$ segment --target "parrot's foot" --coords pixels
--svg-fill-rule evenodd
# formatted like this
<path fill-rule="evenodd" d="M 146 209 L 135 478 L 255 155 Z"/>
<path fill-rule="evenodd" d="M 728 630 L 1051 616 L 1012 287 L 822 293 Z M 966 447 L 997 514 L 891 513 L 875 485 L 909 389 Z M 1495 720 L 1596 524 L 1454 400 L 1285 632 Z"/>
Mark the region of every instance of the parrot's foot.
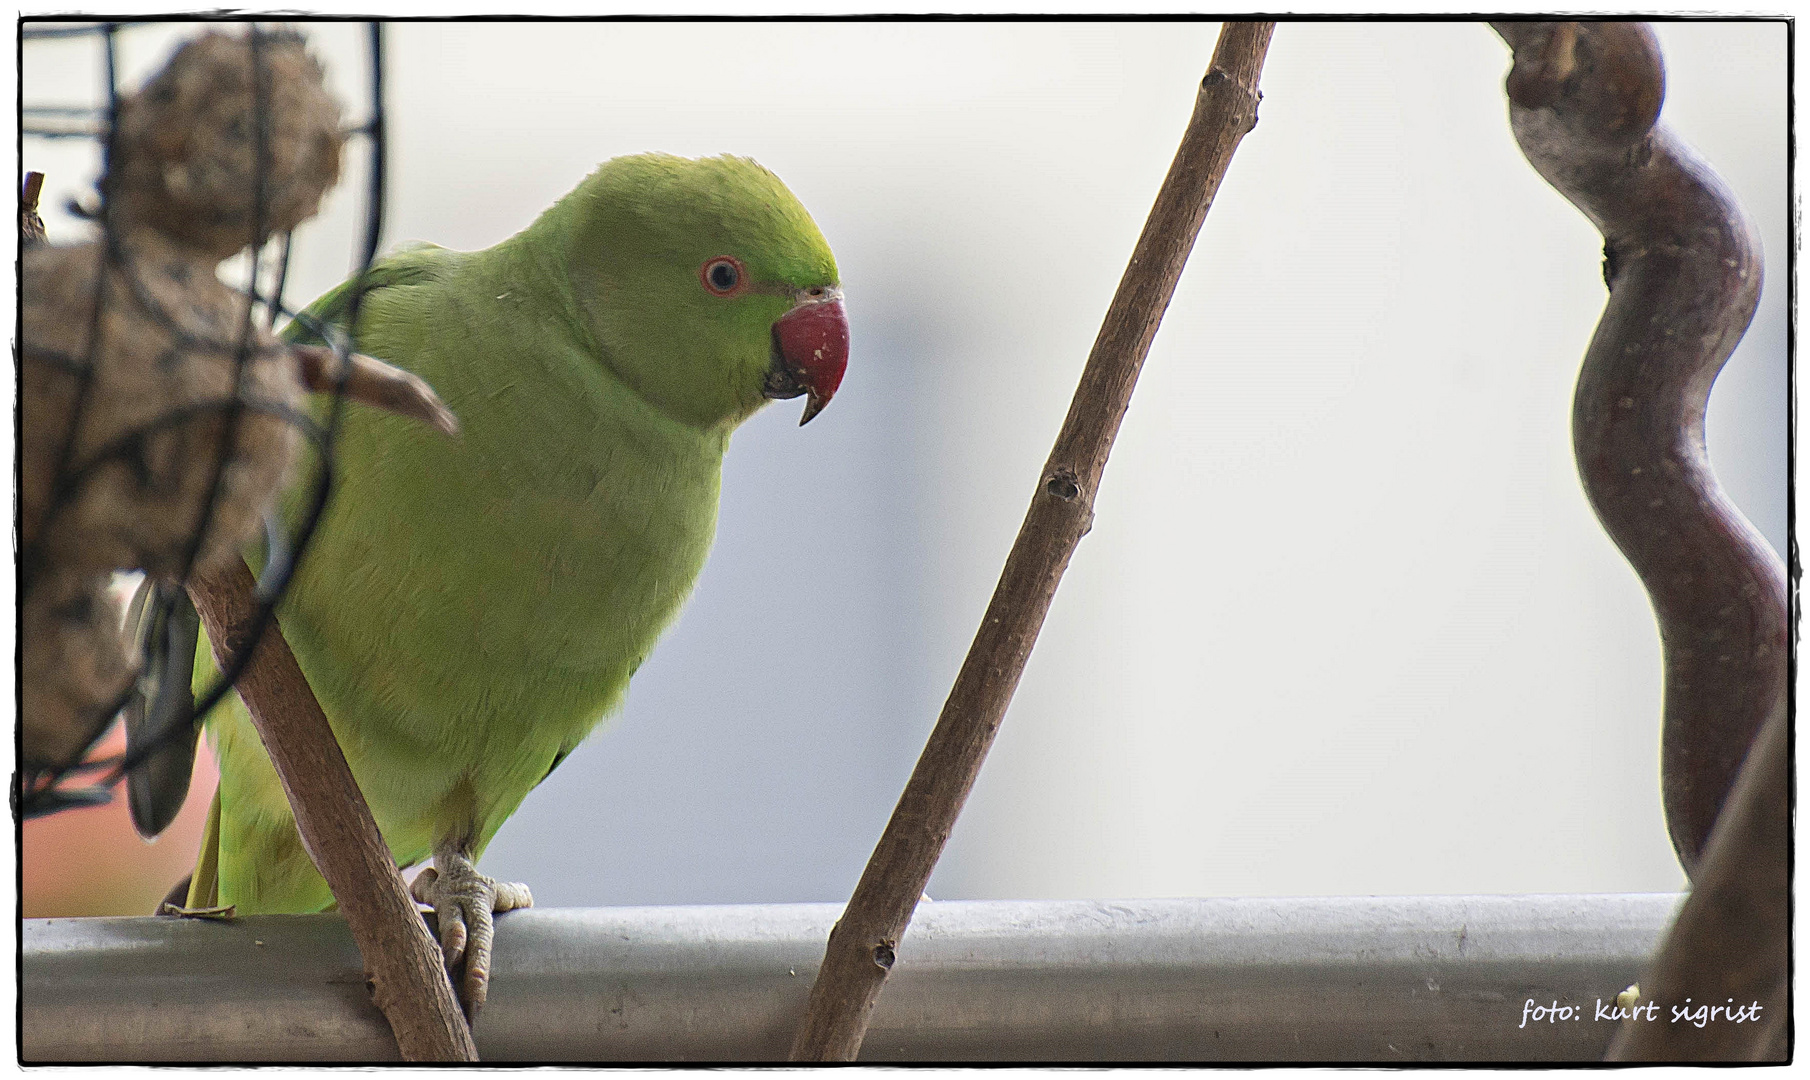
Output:
<path fill-rule="evenodd" d="M 186 906 L 193 876 L 192 872 L 174 884 L 158 904 L 152 915 L 164 915 L 167 908 L 180 909 Z"/>
<path fill-rule="evenodd" d="M 164 901 L 156 914 L 160 916 L 224 920 L 236 919 L 236 905 L 228 905 L 191 908 Z"/>
<path fill-rule="evenodd" d="M 534 903 L 528 887 L 519 883 L 499 882 L 478 872 L 468 857 L 461 852 L 444 850 L 435 852 L 436 867 L 428 867 L 415 878 L 411 891 L 416 900 L 435 909 L 445 962 L 454 979 L 468 1022 L 473 1021 L 486 1000 L 494 934 L 493 913 L 529 907 Z"/>

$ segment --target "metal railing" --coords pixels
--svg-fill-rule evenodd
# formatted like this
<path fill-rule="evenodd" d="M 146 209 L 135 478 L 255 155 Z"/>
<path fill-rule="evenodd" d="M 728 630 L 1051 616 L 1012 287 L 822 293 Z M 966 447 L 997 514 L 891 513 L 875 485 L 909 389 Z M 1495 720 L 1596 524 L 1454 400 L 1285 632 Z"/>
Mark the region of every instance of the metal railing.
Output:
<path fill-rule="evenodd" d="M 937 902 L 920 905 L 860 1054 L 863 1061 L 1598 1061 L 1621 1022 L 1593 1018 L 1636 978 L 1682 899 L 1672 894 L 1617 895 L 991 902 Z M 22 1061 L 173 1061 L 396 1060 L 396 1041 L 368 996 L 358 951 L 338 916 L 252 916 L 229 921 L 138 918 L 25 920 L 23 931 Z M 783 1061 L 840 904 L 795 905 L 522 910 L 499 917 L 491 996 L 475 1032 L 483 1061 Z"/>

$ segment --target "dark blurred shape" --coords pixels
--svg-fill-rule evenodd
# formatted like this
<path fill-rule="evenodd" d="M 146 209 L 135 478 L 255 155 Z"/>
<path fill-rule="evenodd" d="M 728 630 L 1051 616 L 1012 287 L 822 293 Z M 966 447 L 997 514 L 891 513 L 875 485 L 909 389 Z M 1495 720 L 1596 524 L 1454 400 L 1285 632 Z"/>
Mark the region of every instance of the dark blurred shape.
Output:
<path fill-rule="evenodd" d="M 190 680 L 201 627 L 198 615 L 184 588 L 146 577 L 133 597 L 127 622 L 146 664 L 123 713 L 128 759 L 141 759 L 127 774 L 128 800 L 135 829 L 148 840 L 162 834 L 181 808 L 189 790 L 200 727 L 193 723 L 195 703 Z"/>

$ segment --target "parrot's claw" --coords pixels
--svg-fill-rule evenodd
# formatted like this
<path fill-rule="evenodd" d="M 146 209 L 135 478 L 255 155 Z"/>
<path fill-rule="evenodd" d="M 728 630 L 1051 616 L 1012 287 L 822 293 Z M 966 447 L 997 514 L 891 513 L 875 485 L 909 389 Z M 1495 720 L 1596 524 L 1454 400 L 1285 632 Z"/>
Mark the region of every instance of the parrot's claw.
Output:
<path fill-rule="evenodd" d="M 236 905 L 229 905 L 198 907 L 188 907 L 166 901 L 159 906 L 157 914 L 161 916 L 172 916 L 186 918 L 229 920 L 236 918 Z"/>
<path fill-rule="evenodd" d="M 453 975 L 468 1022 L 473 1021 L 486 1000 L 494 934 L 493 913 L 531 907 L 534 901 L 526 884 L 501 882 L 479 873 L 467 857 L 447 852 L 436 853 L 436 866 L 425 869 L 415 878 L 410 891 L 416 900 L 435 909 L 442 949 L 449 973 Z"/>

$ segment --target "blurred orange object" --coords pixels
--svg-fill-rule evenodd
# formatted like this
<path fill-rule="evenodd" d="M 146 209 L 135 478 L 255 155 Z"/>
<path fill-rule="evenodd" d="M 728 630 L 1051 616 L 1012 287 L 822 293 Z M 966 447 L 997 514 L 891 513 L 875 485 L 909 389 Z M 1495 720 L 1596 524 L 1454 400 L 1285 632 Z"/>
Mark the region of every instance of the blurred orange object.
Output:
<path fill-rule="evenodd" d="M 193 868 L 209 804 L 219 777 L 216 765 L 204 738 L 197 752 L 194 780 L 182 809 L 167 830 L 153 843 L 141 839 L 132 826 L 123 783 L 116 788 L 113 800 L 105 806 L 66 811 L 25 822 L 22 831 L 23 917 L 126 915 L 150 915 L 171 886 Z M 116 726 L 93 752 L 96 757 L 124 753 L 124 730 Z"/>

